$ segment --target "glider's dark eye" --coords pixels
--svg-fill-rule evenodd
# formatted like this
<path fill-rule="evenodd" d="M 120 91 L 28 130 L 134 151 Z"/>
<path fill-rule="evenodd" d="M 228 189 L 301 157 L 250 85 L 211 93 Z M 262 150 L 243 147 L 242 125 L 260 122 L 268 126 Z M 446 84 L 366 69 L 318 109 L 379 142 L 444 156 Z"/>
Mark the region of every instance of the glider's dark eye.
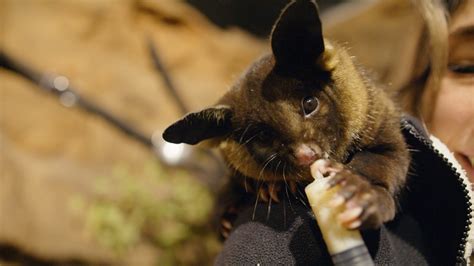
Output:
<path fill-rule="evenodd" d="M 305 116 L 307 116 L 318 110 L 319 105 L 319 101 L 316 97 L 312 96 L 308 96 L 302 99 L 302 108 Z"/>

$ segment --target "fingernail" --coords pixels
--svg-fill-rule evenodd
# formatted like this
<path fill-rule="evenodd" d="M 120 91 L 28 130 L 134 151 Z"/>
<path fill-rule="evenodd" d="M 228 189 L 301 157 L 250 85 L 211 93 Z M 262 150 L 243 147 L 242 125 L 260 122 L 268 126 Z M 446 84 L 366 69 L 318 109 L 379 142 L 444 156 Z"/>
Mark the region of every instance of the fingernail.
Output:
<path fill-rule="evenodd" d="M 361 226 L 361 221 L 359 220 L 357 220 L 353 222 L 348 225 L 347 228 L 351 229 L 355 229 Z"/>
<path fill-rule="evenodd" d="M 278 191 L 277 193 L 276 189 L 273 189 L 269 191 L 270 198 L 277 203 L 281 202 L 280 201 L 278 197 Z"/>
<path fill-rule="evenodd" d="M 224 231 L 222 232 L 221 232 L 223 237 L 226 239 L 229 237 L 229 232 L 225 231 Z"/>
<path fill-rule="evenodd" d="M 269 201 L 269 197 L 266 191 L 264 191 L 266 190 L 262 188 L 259 190 L 259 194 L 261 201 L 262 201 L 266 203 Z"/>
<path fill-rule="evenodd" d="M 230 230 L 232 228 L 232 224 L 227 220 L 222 220 L 221 223 L 223 227 Z"/>
<path fill-rule="evenodd" d="M 339 219 L 343 221 L 344 222 L 348 222 L 354 220 L 359 217 L 362 213 L 363 212 L 363 208 L 361 207 L 356 207 L 354 208 L 346 209 L 344 212 L 339 215 Z"/>

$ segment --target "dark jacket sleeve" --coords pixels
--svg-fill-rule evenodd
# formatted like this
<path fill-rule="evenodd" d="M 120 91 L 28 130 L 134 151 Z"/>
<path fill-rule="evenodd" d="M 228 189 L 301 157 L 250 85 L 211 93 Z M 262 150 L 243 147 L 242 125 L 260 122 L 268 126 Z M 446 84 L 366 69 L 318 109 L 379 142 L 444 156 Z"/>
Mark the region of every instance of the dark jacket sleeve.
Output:
<path fill-rule="evenodd" d="M 270 211 L 268 205 L 263 203 L 257 205 L 255 209 L 255 217 L 252 221 L 254 210 L 253 206 L 249 207 L 241 213 L 235 223 L 233 232 L 224 244 L 223 250 L 216 260 L 216 265 L 326 265 L 330 264 L 330 258 L 320 232 L 317 226 L 310 210 L 299 202 L 293 200 L 284 199 L 283 203 L 271 205 Z"/>

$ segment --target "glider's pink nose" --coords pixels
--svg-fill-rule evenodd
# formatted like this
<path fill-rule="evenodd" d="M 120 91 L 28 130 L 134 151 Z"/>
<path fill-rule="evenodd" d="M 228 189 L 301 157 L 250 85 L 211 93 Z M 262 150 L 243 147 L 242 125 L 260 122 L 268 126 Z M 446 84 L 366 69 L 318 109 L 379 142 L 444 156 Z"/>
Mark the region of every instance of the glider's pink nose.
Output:
<path fill-rule="evenodd" d="M 297 160 L 298 164 L 306 166 L 311 164 L 318 159 L 318 155 L 316 151 L 307 145 L 306 144 L 302 144 L 296 148 L 295 152 L 295 156 Z"/>

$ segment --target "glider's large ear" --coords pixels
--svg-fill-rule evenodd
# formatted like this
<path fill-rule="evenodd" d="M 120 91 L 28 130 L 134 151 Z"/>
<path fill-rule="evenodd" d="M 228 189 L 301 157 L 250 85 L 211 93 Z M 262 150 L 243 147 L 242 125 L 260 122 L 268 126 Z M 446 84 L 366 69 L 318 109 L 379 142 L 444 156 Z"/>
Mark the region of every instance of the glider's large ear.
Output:
<path fill-rule="evenodd" d="M 163 139 L 172 143 L 179 143 L 196 144 L 204 140 L 225 135 L 231 131 L 231 122 L 232 112 L 230 108 L 226 106 L 222 106 L 220 107 L 216 107 L 205 109 L 199 112 L 191 113 L 173 124 L 166 129 L 163 134 Z"/>
<path fill-rule="evenodd" d="M 314 0 L 297 0 L 292 2 L 283 10 L 272 31 L 271 40 L 272 50 L 276 60 L 276 66 L 281 69 L 286 70 L 297 70 L 315 66 L 319 57 L 324 53 L 324 41 L 322 33 L 322 28 L 317 6 Z"/>

